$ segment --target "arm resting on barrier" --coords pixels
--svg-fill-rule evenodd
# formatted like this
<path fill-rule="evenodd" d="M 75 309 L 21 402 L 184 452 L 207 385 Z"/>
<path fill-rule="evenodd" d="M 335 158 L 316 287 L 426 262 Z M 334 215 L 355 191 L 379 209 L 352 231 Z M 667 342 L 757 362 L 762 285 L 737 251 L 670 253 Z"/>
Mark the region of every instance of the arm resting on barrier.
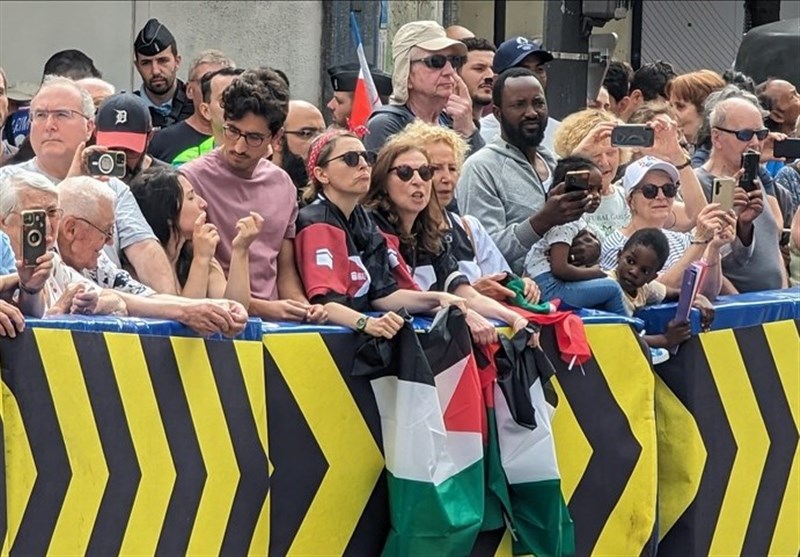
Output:
<path fill-rule="evenodd" d="M 116 293 L 126 302 L 129 316 L 171 319 L 181 323 L 204 335 L 208 334 L 221 333 L 227 336 L 231 336 L 240 333 L 246 323 L 247 315 L 243 308 L 238 312 L 233 306 L 236 302 L 226 300 L 190 299 L 163 294 L 158 294 L 148 297 L 120 292 Z"/>
<path fill-rule="evenodd" d="M 138 280 L 160 293 L 176 294 L 174 276 L 165 252 L 156 239 L 147 239 L 128 246 L 124 251 L 126 256 L 135 269 Z"/>

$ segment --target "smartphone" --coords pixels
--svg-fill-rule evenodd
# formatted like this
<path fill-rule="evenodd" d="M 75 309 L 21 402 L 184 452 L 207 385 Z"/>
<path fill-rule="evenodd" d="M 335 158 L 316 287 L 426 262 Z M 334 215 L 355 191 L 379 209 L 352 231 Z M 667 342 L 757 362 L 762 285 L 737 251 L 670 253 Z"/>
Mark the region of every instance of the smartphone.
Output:
<path fill-rule="evenodd" d="M 87 158 L 87 164 L 90 176 L 105 176 L 123 178 L 126 173 L 126 154 L 122 151 L 95 152 L 89 154 Z"/>
<path fill-rule="evenodd" d="M 612 146 L 625 147 L 652 147 L 654 144 L 654 129 L 646 125 L 618 125 L 613 128 L 611 136 L 611 142 Z"/>
<path fill-rule="evenodd" d="M 28 210 L 21 213 L 23 222 L 22 231 L 22 239 L 23 265 L 26 267 L 36 267 L 36 260 L 46 252 L 46 220 L 47 218 L 45 210 Z"/>
<path fill-rule="evenodd" d="M 711 203 L 720 203 L 720 209 L 727 212 L 733 209 L 734 203 L 734 191 L 736 184 L 734 178 L 724 177 L 714 179 Z"/>
<path fill-rule="evenodd" d="M 800 159 L 800 138 L 788 138 L 782 141 L 776 141 L 773 148 L 775 157 L 785 158 L 791 160 L 796 159 Z"/>
<path fill-rule="evenodd" d="M 589 188 L 588 180 L 589 180 L 590 171 L 586 170 L 582 170 L 580 171 L 571 171 L 566 173 L 565 182 L 565 192 L 567 193 L 580 191 L 585 193 Z"/>
<path fill-rule="evenodd" d="M 756 189 L 755 180 L 757 177 L 760 160 L 760 153 L 752 150 L 748 150 L 743 153 L 741 160 L 741 167 L 744 171 L 740 179 L 739 184 L 742 188 L 749 192 Z"/>

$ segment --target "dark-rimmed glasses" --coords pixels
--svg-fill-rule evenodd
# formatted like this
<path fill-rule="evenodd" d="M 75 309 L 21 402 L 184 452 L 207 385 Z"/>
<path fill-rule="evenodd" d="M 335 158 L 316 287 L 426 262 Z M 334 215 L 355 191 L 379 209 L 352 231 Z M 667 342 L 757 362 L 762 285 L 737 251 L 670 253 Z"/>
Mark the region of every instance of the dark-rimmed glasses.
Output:
<path fill-rule="evenodd" d="M 374 165 L 377 159 L 377 154 L 371 151 L 349 151 L 331 158 L 324 162 L 318 164 L 318 166 L 323 166 L 335 160 L 341 159 L 349 167 L 354 168 L 359 165 L 359 160 L 363 158 L 366 163 L 370 167 Z"/>
<path fill-rule="evenodd" d="M 389 169 L 389 172 L 395 172 L 397 176 L 401 181 L 406 182 L 410 181 L 413 177 L 415 171 L 423 181 L 429 181 L 433 176 L 433 169 L 428 165 L 422 165 L 417 168 L 412 167 L 408 165 L 398 165 Z"/>
<path fill-rule="evenodd" d="M 451 63 L 452 67 L 456 70 L 460 69 L 464 64 L 466 60 L 466 57 L 459 55 L 451 55 L 435 54 L 419 59 L 411 60 L 411 63 L 424 63 L 428 68 L 435 69 L 442 69 L 446 66 L 447 62 Z"/>
<path fill-rule="evenodd" d="M 223 126 L 224 137 L 231 141 L 238 142 L 239 138 L 244 137 L 247 146 L 255 148 L 261 146 L 268 137 L 264 135 L 255 133 L 247 133 L 241 132 L 237 127 L 227 124 Z"/>
<path fill-rule="evenodd" d="M 658 186 L 654 184 L 644 184 L 639 186 L 638 189 L 646 199 L 655 199 L 658 195 L 660 189 L 666 198 L 674 198 L 677 194 L 679 188 L 678 184 L 668 183 L 662 186 Z"/>
<path fill-rule="evenodd" d="M 733 130 L 715 126 L 715 129 L 734 135 L 739 141 L 745 142 L 749 142 L 752 138 L 755 135 L 759 141 L 763 141 L 768 135 L 769 131 L 766 127 L 758 130 L 751 130 L 747 129 L 743 130 Z"/>
<path fill-rule="evenodd" d="M 75 216 L 74 218 L 83 222 L 87 224 L 94 229 L 104 236 L 107 242 L 112 242 L 114 238 L 115 226 L 116 225 L 112 224 L 109 230 L 105 231 L 98 227 L 88 219 L 81 217 Z"/>

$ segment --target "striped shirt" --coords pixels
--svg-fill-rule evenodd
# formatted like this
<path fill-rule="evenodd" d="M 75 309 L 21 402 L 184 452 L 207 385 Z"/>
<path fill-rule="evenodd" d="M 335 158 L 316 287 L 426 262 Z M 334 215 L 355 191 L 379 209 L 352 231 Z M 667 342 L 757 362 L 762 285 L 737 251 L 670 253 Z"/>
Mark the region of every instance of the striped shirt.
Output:
<path fill-rule="evenodd" d="M 617 266 L 618 256 L 628 239 L 619 229 L 605 238 L 601 246 L 601 253 L 600 262 L 601 268 L 605 271 L 614 270 Z M 669 255 L 665 264 L 659 274 L 668 270 L 681 259 L 690 245 L 693 238 L 692 234 L 675 232 L 670 230 L 662 229 L 662 231 L 666 236 L 669 246 Z"/>

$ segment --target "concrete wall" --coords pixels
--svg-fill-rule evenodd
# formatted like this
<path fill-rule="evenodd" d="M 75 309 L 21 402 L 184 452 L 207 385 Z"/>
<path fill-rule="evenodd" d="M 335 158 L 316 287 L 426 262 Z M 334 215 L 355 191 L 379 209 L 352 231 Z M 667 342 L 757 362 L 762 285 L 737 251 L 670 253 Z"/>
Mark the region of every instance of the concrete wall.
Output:
<path fill-rule="evenodd" d="M 150 17 L 156 17 L 168 26 L 176 38 L 183 61 L 179 74 L 184 80 L 192 58 L 204 48 L 219 48 L 232 57 L 240 67 L 268 65 L 283 69 L 291 80 L 293 96 L 317 103 L 320 99 L 320 49 L 322 28 L 322 0 L 295 0 L 291 2 L 219 1 L 172 1 L 128 0 L 102 1 L 27 1 L 1 0 L 0 5 L 0 65 L 6 70 L 10 82 L 21 81 L 39 83 L 44 63 L 55 51 L 76 47 L 92 57 L 105 78 L 121 89 L 131 90 L 139 87 L 139 78 L 132 66 L 132 43 L 136 33 Z"/>

